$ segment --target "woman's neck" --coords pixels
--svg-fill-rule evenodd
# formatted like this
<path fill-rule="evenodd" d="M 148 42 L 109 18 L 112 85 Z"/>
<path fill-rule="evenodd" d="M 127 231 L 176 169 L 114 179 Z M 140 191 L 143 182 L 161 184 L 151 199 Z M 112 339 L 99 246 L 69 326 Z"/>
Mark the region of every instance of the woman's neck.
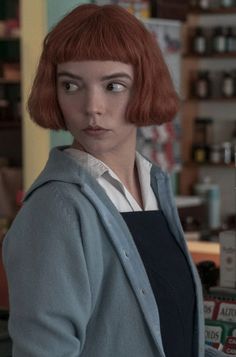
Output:
<path fill-rule="evenodd" d="M 141 190 L 138 172 L 137 167 L 135 162 L 136 158 L 136 154 L 135 145 L 130 145 L 129 151 L 125 149 L 123 153 L 120 147 L 118 152 L 114 151 L 107 153 L 101 153 L 97 154 L 89 153 L 93 156 L 105 163 L 118 177 L 122 183 L 143 209 L 143 206 Z M 75 143 L 71 146 L 77 149 L 84 150 L 78 143 Z"/>
<path fill-rule="evenodd" d="M 133 153 L 129 153 L 125 156 L 117 158 L 117 155 L 115 158 L 109 157 L 104 158 L 102 157 L 97 158 L 102 161 L 118 176 L 120 180 L 137 202 L 142 209 L 143 205 L 141 189 L 138 171 L 136 163 L 136 153 L 135 151 Z"/>

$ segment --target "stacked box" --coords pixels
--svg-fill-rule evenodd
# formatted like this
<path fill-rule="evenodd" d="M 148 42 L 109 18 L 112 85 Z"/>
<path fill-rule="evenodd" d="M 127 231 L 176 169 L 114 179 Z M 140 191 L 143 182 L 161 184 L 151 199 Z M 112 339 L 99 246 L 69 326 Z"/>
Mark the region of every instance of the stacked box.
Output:
<path fill-rule="evenodd" d="M 236 355 L 236 301 L 221 301 L 217 299 L 211 299 L 209 298 L 204 300 L 205 326 L 205 340 L 207 344 L 213 346 L 211 347 L 218 348 L 222 343 L 223 347 L 224 352 L 230 355 Z"/>
<path fill-rule="evenodd" d="M 205 323 L 205 342 L 208 344 L 213 346 L 221 344 L 225 344 L 227 337 L 231 335 L 231 332 L 234 327 L 235 329 L 235 324 L 233 323 L 218 321 L 206 320 Z"/>
<path fill-rule="evenodd" d="M 225 231 L 220 233 L 219 237 L 220 245 L 220 286 L 222 287 L 235 288 L 236 286 L 236 232 L 234 231 Z"/>
<path fill-rule="evenodd" d="M 229 301 L 223 301 L 218 304 L 218 308 L 216 314 L 216 320 L 222 321 L 235 323 L 236 325 L 236 302 L 232 301 L 233 302 Z"/>
<path fill-rule="evenodd" d="M 223 352 L 224 352 L 230 355 L 234 355 L 235 357 L 236 353 L 236 337 L 233 337 L 231 336 L 227 338 L 225 344 L 223 348 Z"/>
<path fill-rule="evenodd" d="M 219 308 L 219 300 L 213 299 L 205 299 L 204 302 L 204 313 L 205 319 L 210 320 L 216 320 L 218 308 Z"/>

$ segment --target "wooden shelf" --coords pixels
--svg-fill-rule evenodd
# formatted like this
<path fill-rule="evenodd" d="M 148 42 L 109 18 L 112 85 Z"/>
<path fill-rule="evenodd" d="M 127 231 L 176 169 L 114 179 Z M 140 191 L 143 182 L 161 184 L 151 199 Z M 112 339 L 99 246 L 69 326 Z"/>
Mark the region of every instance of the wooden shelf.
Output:
<path fill-rule="evenodd" d="M 0 130 L 3 129 L 17 129 L 21 127 L 21 121 L 19 120 L 14 120 L 10 121 L 12 120 L 6 121 L 7 120 L 1 121 L 0 119 Z"/>
<path fill-rule="evenodd" d="M 17 36 L 0 36 L 0 41 L 19 41 L 20 40 L 20 36 L 19 35 Z"/>
<path fill-rule="evenodd" d="M 20 79 L 12 79 L 12 80 L 10 79 L 0 78 L 0 84 L 20 84 Z"/>
<path fill-rule="evenodd" d="M 219 59 L 235 59 L 236 57 L 236 52 L 231 52 L 233 53 L 227 52 L 223 52 L 225 53 L 215 53 L 203 55 L 193 53 L 189 53 L 183 54 L 183 58 L 186 59 L 198 60 Z"/>
<path fill-rule="evenodd" d="M 220 247 L 219 243 L 215 242 L 194 241 L 187 241 L 187 244 L 194 261 L 196 264 L 204 260 L 213 260 L 218 267 L 220 264 Z"/>
<path fill-rule="evenodd" d="M 235 103 L 236 105 L 236 97 L 228 98 L 223 97 L 215 98 L 206 98 L 206 99 L 191 97 L 193 98 L 186 98 L 188 99 L 184 100 L 185 104 L 187 102 L 191 102 L 195 103 L 199 102 L 203 103 L 208 102 L 222 102 Z"/>
<path fill-rule="evenodd" d="M 225 15 L 236 14 L 236 7 L 231 7 L 225 8 L 222 7 L 218 8 L 214 8 L 206 10 L 198 9 L 194 9 L 189 12 L 189 15 Z"/>
<path fill-rule="evenodd" d="M 192 168 L 190 167 L 197 168 L 203 167 L 222 168 L 234 168 L 235 170 L 235 164 L 233 163 L 228 164 L 220 163 L 216 164 L 208 162 L 203 163 L 189 162 L 188 162 L 183 164 L 185 165 L 183 166 L 187 167 Z"/>

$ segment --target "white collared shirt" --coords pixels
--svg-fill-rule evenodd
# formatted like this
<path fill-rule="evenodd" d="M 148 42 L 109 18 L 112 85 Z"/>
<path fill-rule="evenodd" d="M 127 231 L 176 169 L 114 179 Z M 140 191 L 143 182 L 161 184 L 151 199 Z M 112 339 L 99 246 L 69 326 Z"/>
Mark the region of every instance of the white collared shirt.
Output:
<path fill-rule="evenodd" d="M 103 188 L 115 206 L 120 212 L 139 211 L 143 210 L 114 172 L 104 163 L 88 153 L 73 148 L 69 148 L 64 151 L 77 160 L 81 166 L 85 168 L 97 181 Z M 158 206 L 156 198 L 150 184 L 150 172 L 152 164 L 137 152 L 136 153 L 136 163 L 141 189 L 142 199 L 145 211 L 148 210 L 157 210 Z"/>

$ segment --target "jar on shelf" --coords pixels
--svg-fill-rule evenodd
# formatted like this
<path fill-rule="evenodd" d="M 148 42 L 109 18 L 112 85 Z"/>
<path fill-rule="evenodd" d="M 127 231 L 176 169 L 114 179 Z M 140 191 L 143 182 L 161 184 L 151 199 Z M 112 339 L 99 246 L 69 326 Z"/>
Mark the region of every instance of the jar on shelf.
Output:
<path fill-rule="evenodd" d="M 213 33 L 212 44 L 213 52 L 218 53 L 222 53 L 226 52 L 227 48 L 226 43 L 226 38 L 225 29 L 222 27 L 218 26 L 214 28 Z"/>
<path fill-rule="evenodd" d="M 214 144 L 210 146 L 209 155 L 209 162 L 213 164 L 220 164 L 221 162 L 221 148 L 219 144 Z"/>
<path fill-rule="evenodd" d="M 193 9 L 193 10 L 198 8 L 198 0 L 190 0 L 189 3 L 190 8 Z"/>
<path fill-rule="evenodd" d="M 234 0 L 221 0 L 220 5 L 222 6 L 220 7 L 229 8 L 234 6 Z"/>
<path fill-rule="evenodd" d="M 6 121 L 8 118 L 9 105 L 9 101 L 6 99 L 4 86 L 2 85 L 0 85 L 0 121 Z"/>
<path fill-rule="evenodd" d="M 221 89 L 222 87 L 222 93 L 223 97 L 230 98 L 234 96 L 235 92 L 235 81 L 233 76 L 231 72 L 226 71 L 224 72 L 223 73 L 222 80 L 222 84 Z"/>
<path fill-rule="evenodd" d="M 207 176 L 205 177 L 204 177 L 198 182 L 194 185 L 194 193 L 199 196 L 203 198 L 206 203 L 207 209 L 207 224 L 209 229 L 217 229 L 219 228 L 221 224 L 220 209 L 220 188 L 218 184 L 212 182 L 211 178 Z"/>
<path fill-rule="evenodd" d="M 229 54 L 230 53 L 236 52 L 236 37 L 235 28 L 234 28 L 230 26 L 230 27 L 227 28 L 226 33 L 226 50 Z"/>
<path fill-rule="evenodd" d="M 198 4 L 200 9 L 205 10 L 209 9 L 210 7 L 210 0 L 199 0 Z"/>
<path fill-rule="evenodd" d="M 220 6 L 220 4 L 221 0 L 211 0 L 210 3 L 210 8 L 214 9 L 218 9 Z"/>
<path fill-rule="evenodd" d="M 211 118 L 202 118 L 196 117 L 194 123 L 194 142 L 192 148 L 192 157 L 193 161 L 200 164 L 208 162 L 209 158 L 209 153 L 210 143 L 212 139 L 212 125 L 211 125 L 213 121 Z"/>
<path fill-rule="evenodd" d="M 193 52 L 197 54 L 201 54 L 202 55 L 207 53 L 207 38 L 205 33 L 202 27 L 196 27 L 194 33 L 192 40 L 193 48 Z"/>
<path fill-rule="evenodd" d="M 232 164 L 234 161 L 236 165 L 236 121 L 234 127 L 234 128 L 232 132 L 231 139 L 231 160 Z"/>
<path fill-rule="evenodd" d="M 210 75 L 209 71 L 198 71 L 197 73 L 197 77 L 194 82 L 194 86 L 193 91 L 194 96 L 200 99 L 206 99 L 210 97 L 211 97 L 211 88 L 212 84 L 211 82 Z"/>
<path fill-rule="evenodd" d="M 0 122 L 3 121 L 5 121 L 9 119 L 9 114 L 8 116 L 9 108 L 9 102 L 5 99 L 0 99 Z"/>
<path fill-rule="evenodd" d="M 222 145 L 222 159 L 223 163 L 227 165 L 231 163 L 232 157 L 232 147 L 231 142 L 223 142 Z"/>

